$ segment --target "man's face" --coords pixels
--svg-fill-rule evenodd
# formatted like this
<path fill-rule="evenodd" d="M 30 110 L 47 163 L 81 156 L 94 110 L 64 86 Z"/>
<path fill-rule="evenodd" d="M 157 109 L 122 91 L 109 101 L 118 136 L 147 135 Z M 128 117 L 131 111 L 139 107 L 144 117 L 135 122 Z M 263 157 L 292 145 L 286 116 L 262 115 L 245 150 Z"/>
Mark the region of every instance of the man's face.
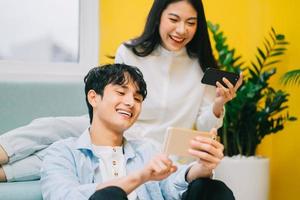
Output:
<path fill-rule="evenodd" d="M 95 120 L 105 128 L 117 132 L 122 132 L 129 128 L 137 119 L 139 115 L 141 110 L 141 106 L 143 99 L 142 95 L 138 93 L 138 89 L 136 85 L 130 80 L 127 84 L 121 85 L 115 85 L 111 84 L 107 85 L 104 89 L 103 96 L 97 95 L 97 102 L 93 108 L 94 112 L 93 121 Z"/>

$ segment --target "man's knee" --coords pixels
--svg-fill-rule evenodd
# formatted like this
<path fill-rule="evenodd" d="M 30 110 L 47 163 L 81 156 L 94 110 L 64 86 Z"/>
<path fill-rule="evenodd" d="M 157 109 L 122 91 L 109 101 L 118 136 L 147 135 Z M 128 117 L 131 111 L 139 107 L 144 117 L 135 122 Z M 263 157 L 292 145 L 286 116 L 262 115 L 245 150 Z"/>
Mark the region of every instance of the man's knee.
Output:
<path fill-rule="evenodd" d="M 188 196 L 198 197 L 202 199 L 217 200 L 233 200 L 235 199 L 233 194 L 231 190 L 221 181 L 208 178 L 199 178 L 190 183 L 187 193 L 188 193 L 187 197 Z"/>
<path fill-rule="evenodd" d="M 103 200 L 101 199 L 110 200 L 127 200 L 127 195 L 125 191 L 119 187 L 115 186 L 110 186 L 97 191 L 88 199 L 91 200 Z"/>

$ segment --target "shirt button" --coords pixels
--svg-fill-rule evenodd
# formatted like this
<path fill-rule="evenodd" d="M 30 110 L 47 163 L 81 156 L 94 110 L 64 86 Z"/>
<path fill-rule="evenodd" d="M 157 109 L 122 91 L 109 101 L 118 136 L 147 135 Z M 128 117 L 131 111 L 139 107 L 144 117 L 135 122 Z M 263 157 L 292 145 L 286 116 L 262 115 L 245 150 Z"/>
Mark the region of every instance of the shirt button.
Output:
<path fill-rule="evenodd" d="M 115 171 L 114 176 L 118 176 L 118 173 L 116 172 Z"/>
<path fill-rule="evenodd" d="M 113 148 L 113 151 L 116 152 L 116 150 L 117 149 Z"/>
<path fill-rule="evenodd" d="M 112 162 L 113 165 L 116 165 L 116 161 L 114 159 Z"/>

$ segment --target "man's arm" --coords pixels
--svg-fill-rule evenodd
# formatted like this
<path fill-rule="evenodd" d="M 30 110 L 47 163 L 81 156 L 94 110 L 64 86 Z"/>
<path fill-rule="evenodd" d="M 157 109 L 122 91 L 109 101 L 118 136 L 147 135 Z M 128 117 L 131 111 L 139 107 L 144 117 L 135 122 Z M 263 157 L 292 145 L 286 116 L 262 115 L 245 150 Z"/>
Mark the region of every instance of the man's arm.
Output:
<path fill-rule="evenodd" d="M 117 186 L 123 189 L 128 194 L 130 193 L 139 186 L 144 183 L 151 180 L 161 180 L 167 177 L 176 170 L 176 166 L 173 166 L 172 162 L 164 155 L 160 155 L 153 158 L 144 168 L 129 175 L 103 183 L 93 183 L 89 178 L 93 174 L 81 174 L 81 178 L 78 177 L 79 172 L 77 171 L 75 166 L 81 165 L 75 161 L 79 160 L 74 159 L 74 155 L 69 147 L 62 142 L 60 142 L 53 145 L 48 149 L 48 153 L 45 157 L 41 173 L 41 185 L 43 197 L 45 199 L 88 199 L 96 191 L 109 186 Z M 88 173 L 87 170 L 82 169 L 80 173 Z M 86 164 L 86 160 L 82 161 Z"/>
<path fill-rule="evenodd" d="M 117 186 L 121 188 L 128 194 L 132 192 L 134 190 L 139 186 L 149 181 L 159 181 L 164 179 L 171 175 L 171 174 L 177 170 L 176 166 L 172 164 L 172 162 L 166 155 L 160 154 L 152 158 L 148 164 L 141 170 L 130 174 L 127 176 L 109 181 L 98 185 L 97 190 L 110 186 Z"/>

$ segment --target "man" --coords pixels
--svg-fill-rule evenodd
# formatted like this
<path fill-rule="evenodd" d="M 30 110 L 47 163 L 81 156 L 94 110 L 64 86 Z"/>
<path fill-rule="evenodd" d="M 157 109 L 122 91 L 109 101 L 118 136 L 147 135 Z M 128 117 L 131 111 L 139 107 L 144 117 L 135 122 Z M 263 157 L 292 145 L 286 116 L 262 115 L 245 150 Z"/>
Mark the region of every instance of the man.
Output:
<path fill-rule="evenodd" d="M 107 199 L 128 199 L 132 200 L 141 199 L 198 199 L 203 194 L 199 188 L 201 184 L 197 179 L 201 177 L 209 177 L 217 162 L 212 160 L 203 151 L 212 145 L 203 145 L 207 139 L 207 144 L 212 142 L 214 153 L 222 157 L 223 146 L 218 142 L 204 138 L 195 138 L 191 143 L 191 154 L 203 161 L 184 166 L 176 167 L 166 155 L 158 153 L 154 146 L 144 141 L 135 141 L 127 140 L 123 137 L 124 131 L 130 127 L 136 120 L 141 110 L 142 102 L 147 95 L 146 84 L 141 73 L 137 68 L 122 64 L 115 64 L 93 68 L 84 78 L 85 84 L 86 103 L 88 107 L 91 126 L 78 138 L 71 138 L 56 142 L 49 149 L 44 159 L 41 174 L 41 186 L 44 199 Z M 232 196 L 230 189 L 223 194 Z M 210 133 L 215 135 L 215 129 Z"/>

